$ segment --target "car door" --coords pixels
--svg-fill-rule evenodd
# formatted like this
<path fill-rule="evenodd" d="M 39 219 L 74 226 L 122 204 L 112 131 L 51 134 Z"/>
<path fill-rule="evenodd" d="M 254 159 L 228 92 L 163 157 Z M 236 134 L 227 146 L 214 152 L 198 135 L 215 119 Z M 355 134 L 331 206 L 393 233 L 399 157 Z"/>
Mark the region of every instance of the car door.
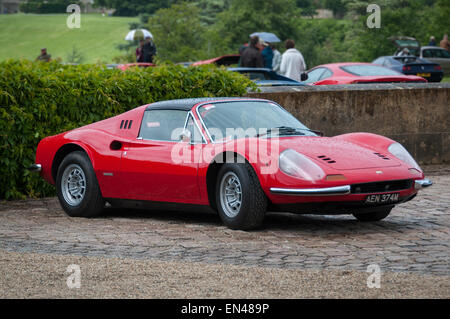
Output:
<path fill-rule="evenodd" d="M 180 141 L 179 137 L 186 123 L 190 113 L 184 110 L 155 109 L 157 110 L 145 110 L 139 134 L 135 142 L 125 145 L 122 151 L 121 168 L 121 179 L 124 193 L 127 199 L 143 200 L 165 202 L 197 203 L 199 199 L 199 190 L 197 176 L 198 161 L 194 157 L 187 161 L 180 161 L 173 151 L 183 143 L 186 151 L 194 151 L 195 144 Z"/>

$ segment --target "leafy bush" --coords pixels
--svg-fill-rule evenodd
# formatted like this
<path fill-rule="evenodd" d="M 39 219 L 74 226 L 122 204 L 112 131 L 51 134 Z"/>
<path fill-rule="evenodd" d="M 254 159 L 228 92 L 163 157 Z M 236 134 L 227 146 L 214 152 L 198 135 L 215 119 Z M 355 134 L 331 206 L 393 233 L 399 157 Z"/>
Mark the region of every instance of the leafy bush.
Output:
<path fill-rule="evenodd" d="M 211 66 L 186 68 L 174 65 L 168 65 L 152 68 L 129 70 L 125 72 L 116 69 L 112 71 L 100 65 L 62 65 L 56 62 L 45 63 L 22 60 L 8 60 L 0 63 L 0 148 L 0 198 L 7 199 L 22 198 L 26 196 L 48 196 L 54 194 L 54 188 L 48 185 L 36 174 L 31 174 L 25 169 L 34 163 L 36 147 L 42 138 L 75 128 L 116 115 L 141 105 L 156 101 L 180 98 L 212 96 L 239 96 L 244 94 L 248 88 L 255 88 L 255 84 L 242 75 Z"/>

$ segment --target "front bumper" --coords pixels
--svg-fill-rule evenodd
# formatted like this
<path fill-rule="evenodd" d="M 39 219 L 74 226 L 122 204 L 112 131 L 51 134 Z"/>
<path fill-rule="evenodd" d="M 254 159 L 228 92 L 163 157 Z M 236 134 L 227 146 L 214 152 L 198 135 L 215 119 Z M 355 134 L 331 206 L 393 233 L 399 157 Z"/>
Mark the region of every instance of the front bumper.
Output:
<path fill-rule="evenodd" d="M 328 196 L 345 195 L 350 194 L 351 190 L 351 185 L 345 185 L 343 186 L 323 188 L 302 189 L 282 188 L 270 188 L 271 193 L 282 195 L 286 195 L 309 196 Z"/>
<path fill-rule="evenodd" d="M 29 168 L 28 166 L 28 170 L 32 172 L 39 172 L 43 169 L 42 168 L 41 164 L 32 164 Z"/>

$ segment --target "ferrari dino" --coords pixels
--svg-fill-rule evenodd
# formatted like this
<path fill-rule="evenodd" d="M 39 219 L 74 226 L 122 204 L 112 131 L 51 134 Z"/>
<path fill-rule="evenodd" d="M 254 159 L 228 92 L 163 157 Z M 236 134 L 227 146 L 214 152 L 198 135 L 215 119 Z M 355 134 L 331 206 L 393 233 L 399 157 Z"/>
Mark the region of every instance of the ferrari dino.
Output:
<path fill-rule="evenodd" d="M 225 225 L 233 229 L 252 229 L 262 225 L 266 210 L 310 214 L 353 214 L 359 221 L 377 221 L 387 217 L 394 206 L 415 198 L 419 189 L 432 185 L 417 163 L 402 145 L 386 137 L 368 133 L 353 133 L 330 137 L 309 129 L 279 105 L 269 100 L 244 98 L 201 98 L 158 102 L 142 106 L 117 116 L 41 140 L 36 150 L 36 163 L 30 169 L 39 172 L 44 179 L 55 186 L 60 203 L 65 212 L 71 216 L 89 217 L 99 215 L 107 203 L 114 207 L 174 209 L 209 209 L 217 212 Z"/>

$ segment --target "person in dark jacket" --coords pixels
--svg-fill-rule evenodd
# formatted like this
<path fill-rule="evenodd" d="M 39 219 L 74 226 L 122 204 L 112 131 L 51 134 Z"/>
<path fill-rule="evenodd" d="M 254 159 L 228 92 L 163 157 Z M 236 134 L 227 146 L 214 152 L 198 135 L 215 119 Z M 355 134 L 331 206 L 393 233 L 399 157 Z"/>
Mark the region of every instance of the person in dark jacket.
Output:
<path fill-rule="evenodd" d="M 151 37 L 147 37 L 146 36 L 144 45 L 142 49 L 143 61 L 141 62 L 152 63 L 153 63 L 153 58 L 156 54 L 156 47 L 151 39 Z"/>
<path fill-rule="evenodd" d="M 264 66 L 265 68 L 272 69 L 272 63 L 274 54 L 272 49 L 267 42 L 262 42 L 262 45 L 264 48 L 261 53 L 263 58 Z"/>
<path fill-rule="evenodd" d="M 261 68 L 264 66 L 263 59 L 260 51 L 258 47 L 257 47 L 259 40 L 260 39 L 256 36 L 250 39 L 250 44 L 243 52 L 241 56 L 240 62 L 240 66 L 242 67 L 246 67 Z"/>
<path fill-rule="evenodd" d="M 143 55 L 143 51 L 144 41 L 142 40 L 139 41 L 139 46 L 136 50 L 135 55 L 136 53 L 136 61 L 139 62 L 144 62 L 143 59 L 144 58 Z"/>

